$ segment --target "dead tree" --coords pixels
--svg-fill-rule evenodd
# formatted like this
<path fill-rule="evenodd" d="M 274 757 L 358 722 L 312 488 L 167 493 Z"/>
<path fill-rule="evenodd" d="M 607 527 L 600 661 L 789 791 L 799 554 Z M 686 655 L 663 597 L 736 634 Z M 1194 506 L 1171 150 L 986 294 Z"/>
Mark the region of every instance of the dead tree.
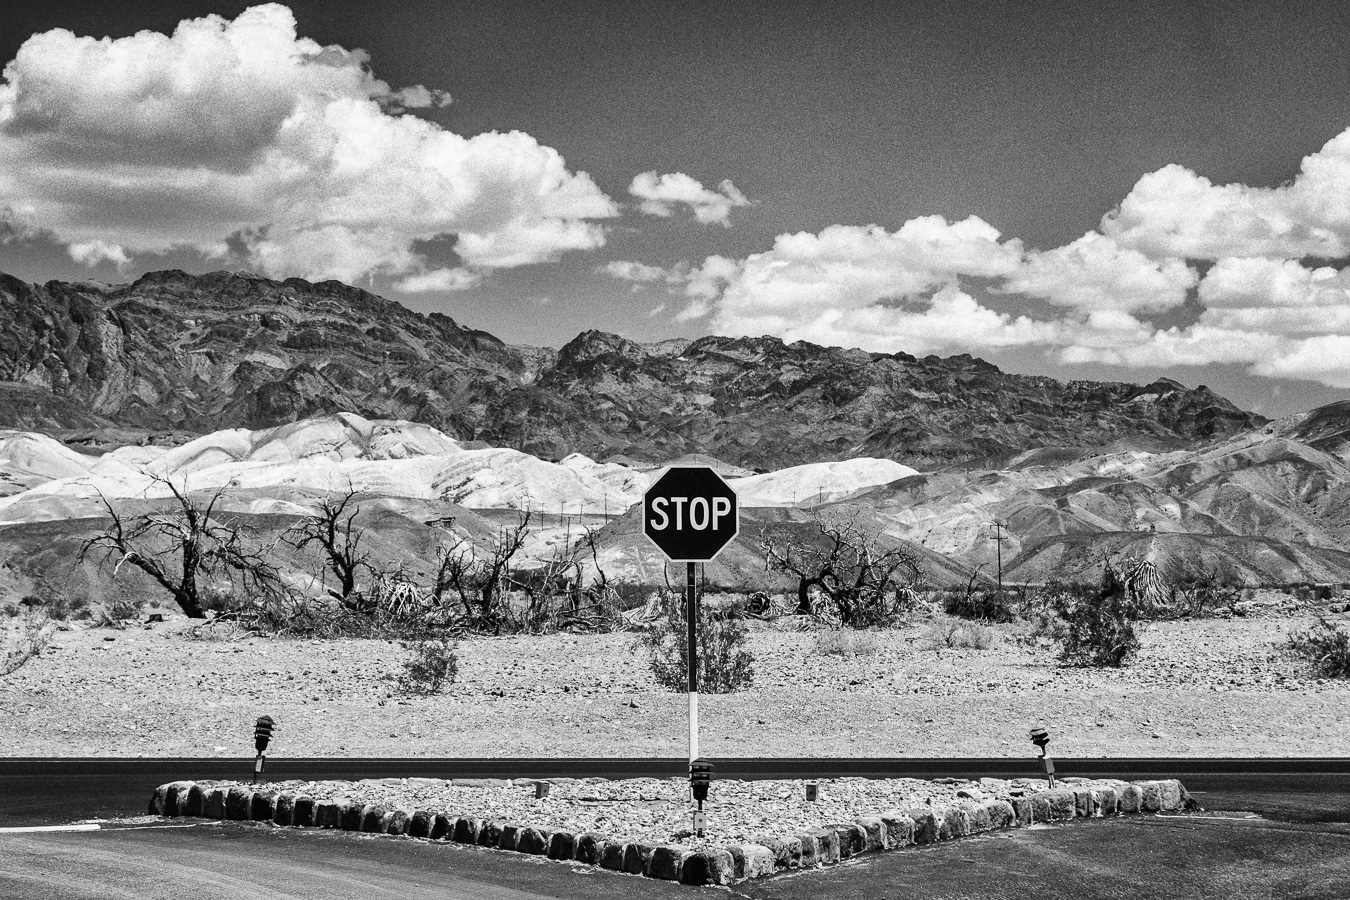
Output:
<path fill-rule="evenodd" d="M 312 544 L 317 544 L 326 558 L 326 568 L 337 580 L 337 588 L 330 588 L 328 593 L 345 606 L 354 607 L 357 590 L 357 575 L 363 569 L 375 574 L 366 553 L 359 549 L 364 530 L 354 526 L 354 520 L 360 511 L 360 506 L 352 503 L 356 493 L 349 483 L 347 491 L 339 499 L 327 498 L 321 501 L 318 512 L 304 519 L 289 530 L 286 539 L 296 550 L 302 550 Z"/>
<path fill-rule="evenodd" d="M 147 513 L 125 520 L 106 497 L 100 496 L 112 522 L 104 532 L 84 542 L 80 550 L 81 561 L 91 553 L 101 553 L 100 566 L 112 561 L 115 576 L 124 564 L 133 565 L 170 593 L 188 618 L 206 619 L 206 608 L 201 595 L 200 580 L 224 573 L 231 581 L 241 578 L 247 591 L 279 591 L 277 572 L 267 561 L 265 551 L 252 548 L 243 541 L 239 523 L 216 521 L 214 510 L 230 485 L 221 486 L 201 504 L 189 498 L 185 485 L 182 491 L 166 477 L 153 475 L 153 482 L 168 488 L 176 505 L 168 511 Z"/>
<path fill-rule="evenodd" d="M 466 539 L 452 545 L 442 546 L 438 552 L 438 568 L 432 594 L 436 605 L 458 601 L 471 628 L 499 633 L 507 622 L 504 594 L 512 561 L 523 545 L 529 533 L 530 512 L 523 512 L 516 524 L 500 530 L 485 553 L 481 555 L 474 544 Z"/>
<path fill-rule="evenodd" d="M 856 515 L 842 522 L 827 520 L 815 513 L 812 530 L 807 537 L 796 537 L 780 530 L 762 529 L 760 535 L 760 547 L 765 556 L 767 569 L 784 572 L 798 579 L 797 614 L 816 615 L 810 596 L 811 588 L 817 588 L 833 602 L 842 624 L 857 627 L 884 623 L 895 611 L 895 603 L 887 600 L 921 575 L 917 559 L 902 548 L 882 549 L 874 538 L 858 525 Z"/>

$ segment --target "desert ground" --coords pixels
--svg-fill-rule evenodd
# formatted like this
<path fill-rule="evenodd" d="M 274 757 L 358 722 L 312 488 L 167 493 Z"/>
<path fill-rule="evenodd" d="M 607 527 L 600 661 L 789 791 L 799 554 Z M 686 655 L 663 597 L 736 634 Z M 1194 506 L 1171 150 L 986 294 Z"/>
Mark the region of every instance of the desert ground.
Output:
<path fill-rule="evenodd" d="M 272 755 L 388 757 L 677 757 L 686 753 L 686 698 L 656 685 L 634 632 L 463 638 L 458 647 L 458 678 L 438 696 L 404 696 L 394 681 L 410 651 L 398 641 L 361 639 L 305 640 L 258 637 L 168 614 L 163 622 L 118 628 L 68 624 L 42 653 L 0 681 L 0 755 L 252 757 L 252 722 L 265 713 L 279 722 Z M 1051 646 L 1029 640 L 1019 625 L 994 625 L 988 649 L 946 647 L 937 637 L 948 617 L 932 608 L 917 613 L 904 628 L 866 632 L 797 631 L 785 621 L 751 621 L 748 648 L 756 655 L 752 688 L 701 698 L 701 750 L 706 756 L 1031 757 L 1026 731 L 1034 723 L 1049 727 L 1056 756 L 1344 756 L 1350 741 L 1350 724 L 1344 715 L 1350 683 L 1311 676 L 1307 664 L 1279 651 L 1286 635 L 1325 616 L 1342 623 L 1350 614 L 1329 612 L 1328 604 L 1267 592 L 1247 617 L 1148 622 L 1138 656 L 1121 670 L 1061 667 Z"/>

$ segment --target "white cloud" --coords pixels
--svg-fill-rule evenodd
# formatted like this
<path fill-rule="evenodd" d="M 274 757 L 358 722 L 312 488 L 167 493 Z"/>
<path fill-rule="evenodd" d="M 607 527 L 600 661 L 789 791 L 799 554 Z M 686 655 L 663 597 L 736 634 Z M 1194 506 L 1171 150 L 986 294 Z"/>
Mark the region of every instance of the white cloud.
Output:
<path fill-rule="evenodd" d="M 482 280 L 481 273 L 459 268 L 440 268 L 407 276 L 394 283 L 395 289 L 407 293 L 442 292 L 464 290 L 477 286 Z"/>
<path fill-rule="evenodd" d="M 1227 257 L 1301 258 L 1309 255 L 1336 259 L 1350 254 L 1350 131 L 1346 131 L 1303 160 L 1300 172 L 1289 184 L 1276 188 L 1258 188 L 1239 184 L 1217 185 L 1185 167 L 1172 164 L 1141 178 L 1116 210 L 1103 217 L 1100 230 L 1122 246 L 1137 249 L 1154 258 L 1183 258 L 1217 260 Z"/>
<path fill-rule="evenodd" d="M 1181 259 L 1152 260 L 1137 250 L 1123 248 L 1097 232 L 1090 232 L 1068 245 L 1048 251 L 1029 251 L 1022 265 L 1008 276 L 1000 290 L 1042 298 L 1060 306 L 1083 310 L 1155 310 L 1183 305 L 1188 289 L 1196 285 L 1199 276 Z"/>
<path fill-rule="evenodd" d="M 647 284 L 666 281 L 671 278 L 673 273 L 661 267 L 641 263 L 636 261 L 616 260 L 608 263 L 602 267 L 602 271 L 614 278 L 641 284 Z"/>
<path fill-rule="evenodd" d="M 95 240 L 70 245 L 68 251 L 73 260 L 83 265 L 92 267 L 104 261 L 111 262 L 120 268 L 130 263 L 130 258 L 121 246 L 101 240 Z"/>
<path fill-rule="evenodd" d="M 413 242 L 457 234 L 456 250 L 465 266 L 485 270 L 548 261 L 569 250 L 597 248 L 606 240 L 600 221 L 618 214 L 617 206 L 584 173 L 570 172 L 560 154 L 520 131 L 463 137 L 400 110 L 445 104 L 449 95 L 417 85 L 395 91 L 368 71 L 366 54 L 297 37 L 295 19 L 285 6 L 271 4 L 248 9 L 232 21 L 213 15 L 181 22 L 171 36 L 147 31 L 116 40 L 79 37 L 61 28 L 30 37 L 5 69 L 0 88 L 0 204 L 19 227 L 44 228 L 69 245 L 90 246 L 100 241 L 131 254 L 185 247 L 223 257 L 229 238 L 240 235 L 251 266 L 273 274 L 356 279 L 370 272 L 416 275 L 423 267 Z"/>
<path fill-rule="evenodd" d="M 681 172 L 658 175 L 654 170 L 636 175 L 628 189 L 629 193 L 640 200 L 639 208 L 643 213 L 660 217 L 671 217 L 678 206 L 688 207 L 700 224 L 722 224 L 725 228 L 730 226 L 729 216 L 732 208 L 750 206 L 750 202 L 729 179 L 719 182 L 719 192 L 706 188 L 697 180 Z"/>

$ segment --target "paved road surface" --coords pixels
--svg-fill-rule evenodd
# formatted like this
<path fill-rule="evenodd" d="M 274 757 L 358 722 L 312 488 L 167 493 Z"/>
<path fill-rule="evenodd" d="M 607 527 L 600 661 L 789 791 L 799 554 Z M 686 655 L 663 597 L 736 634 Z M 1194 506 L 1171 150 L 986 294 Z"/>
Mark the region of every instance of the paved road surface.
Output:
<path fill-rule="evenodd" d="M 1350 895 L 1350 790 L 1345 775 L 1248 775 L 1233 773 L 1186 778 L 1206 814 L 1086 821 L 993 833 L 939 845 L 874 856 L 832 867 L 736 886 L 730 895 L 755 900 L 930 898 L 1035 898 L 1188 898 L 1265 897 L 1296 900 L 1343 900 Z M 0 834 L 0 900 L 254 900 L 377 898 L 482 898 L 486 900 L 649 898 L 714 896 L 714 889 L 693 889 L 615 873 L 473 847 L 330 831 L 283 829 L 256 823 L 173 824 L 167 827 L 109 828 L 96 832 Z M 7 802 L 26 803 L 20 785 L 32 786 L 35 776 L 0 778 Z M 132 806 L 114 810 L 123 814 L 141 813 L 147 794 L 140 789 Z"/>

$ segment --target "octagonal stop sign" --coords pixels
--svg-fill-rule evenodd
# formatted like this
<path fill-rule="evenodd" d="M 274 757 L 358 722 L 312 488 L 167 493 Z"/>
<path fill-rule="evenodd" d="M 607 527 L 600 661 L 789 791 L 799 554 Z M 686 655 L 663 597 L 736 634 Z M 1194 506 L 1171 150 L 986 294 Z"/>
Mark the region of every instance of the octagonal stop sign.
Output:
<path fill-rule="evenodd" d="M 670 560 L 680 562 L 704 562 L 712 560 L 737 535 L 739 527 L 739 509 L 735 492 L 713 469 L 706 467 L 671 467 L 657 479 L 645 493 L 643 503 L 643 529 L 645 534 Z"/>

